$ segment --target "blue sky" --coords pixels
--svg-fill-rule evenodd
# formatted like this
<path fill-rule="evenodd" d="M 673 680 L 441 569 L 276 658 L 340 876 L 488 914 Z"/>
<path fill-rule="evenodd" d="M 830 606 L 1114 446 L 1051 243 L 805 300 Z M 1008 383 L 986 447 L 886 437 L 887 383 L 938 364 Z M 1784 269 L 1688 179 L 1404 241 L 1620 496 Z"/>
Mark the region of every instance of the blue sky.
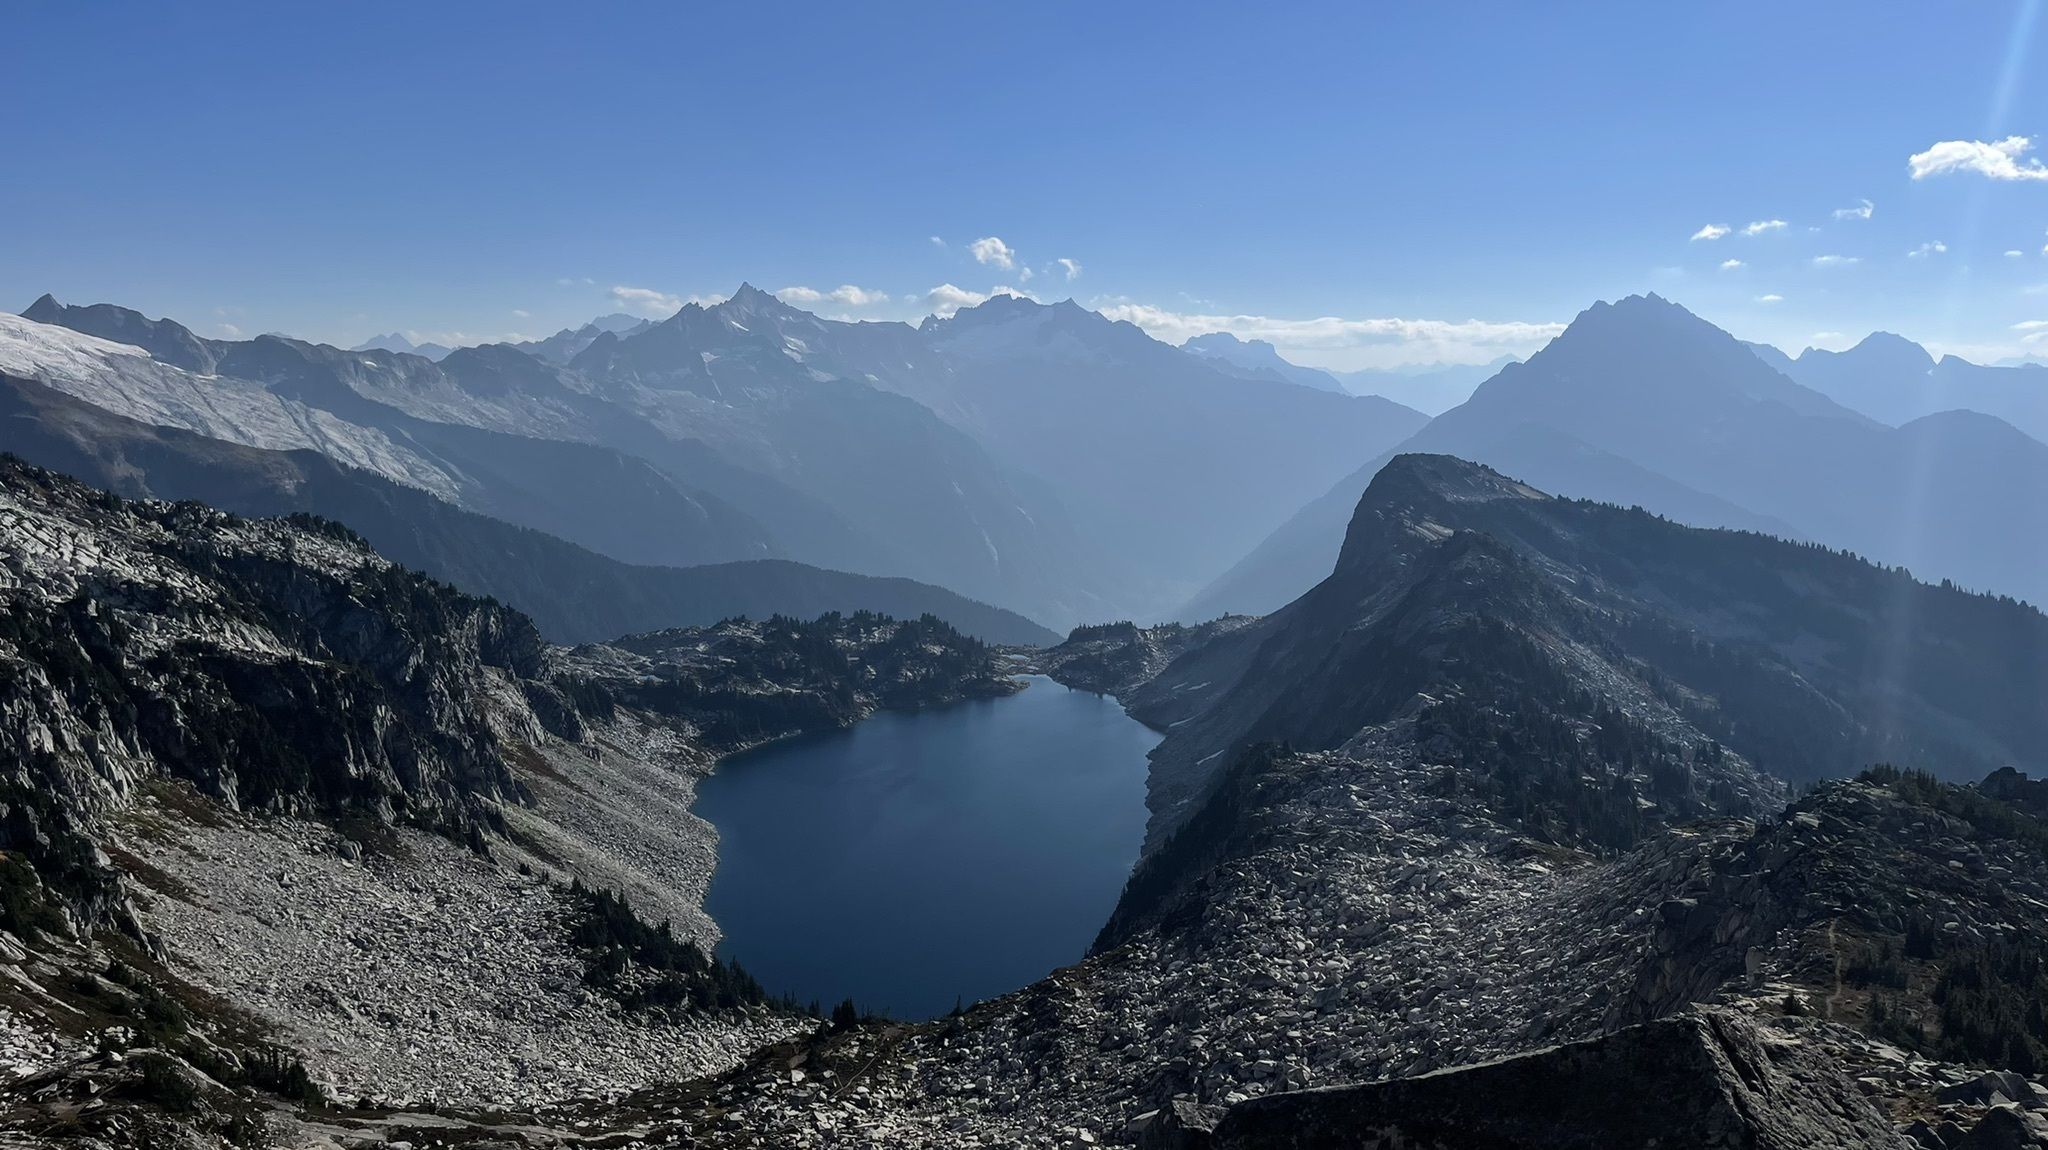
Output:
<path fill-rule="evenodd" d="M 1840 346 L 1877 327 L 1984 359 L 2048 349 L 2048 265 L 2048 180 L 2030 174 L 2048 149 L 2048 70 L 2035 4 L 1461 4 L 1390 6 L 825 5 L 29 4 L 10 7 L 0 99 L 9 110 L 0 173 L 0 306 L 19 308 L 47 289 L 68 302 L 113 301 L 176 317 L 209 334 L 277 330 L 346 344 L 389 329 L 468 339 L 544 334 L 625 304 L 649 312 L 749 280 L 764 288 L 861 289 L 804 304 L 822 313 L 906 319 L 999 286 L 1083 301 L 1173 338 L 1214 326 L 1275 338 L 1296 359 L 1340 367 L 1524 352 L 1593 299 L 1655 289 L 1749 339 Z"/>

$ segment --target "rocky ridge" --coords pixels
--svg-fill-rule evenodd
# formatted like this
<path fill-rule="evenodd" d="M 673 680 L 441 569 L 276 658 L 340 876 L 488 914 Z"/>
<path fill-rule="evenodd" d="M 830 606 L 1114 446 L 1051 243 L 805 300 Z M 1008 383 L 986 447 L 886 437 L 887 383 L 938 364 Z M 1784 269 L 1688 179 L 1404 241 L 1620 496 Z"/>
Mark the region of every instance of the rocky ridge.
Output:
<path fill-rule="evenodd" d="M 1144 628 L 1127 622 L 1073 628 L 1064 642 L 1033 655 L 1033 665 L 1068 686 L 1120 697 L 1152 680 L 1178 657 L 1219 637 L 1255 622 L 1252 616 L 1227 616 L 1198 625 L 1166 623 Z"/>
<path fill-rule="evenodd" d="M 0 737 L 11 744 L 0 840 L 0 1002 L 28 1027 L 9 1041 L 35 1121 L 67 1129 L 96 1091 L 168 1090 L 189 1110 L 166 1127 L 116 1106 L 85 1125 L 112 1139 L 243 1137 L 277 1089 L 370 1103 L 509 1107 L 606 1096 L 731 1066 L 752 1049 L 810 1027 L 790 1008 L 756 997 L 706 1010 L 628 1001 L 600 965 L 643 955 L 635 931 L 701 963 L 718 938 L 700 904 L 715 858 L 715 832 L 688 811 L 695 781 L 725 753 L 767 739 L 852 722 L 883 706 L 914 706 L 1016 689 L 993 651 L 932 618 L 900 621 L 872 614 L 729 623 L 624 639 L 619 647 L 550 648 L 520 614 L 392 566 L 344 528 L 308 517 L 253 521 L 195 505 L 127 501 L 13 461 L 0 461 L 0 592 L 8 608 L 0 635 Z M 609 913 L 642 918 L 591 929 L 592 898 L 575 887 L 624 895 Z M 131 1082 L 129 1030 L 153 1044 L 148 1080 Z M 745 989 L 747 979 L 722 965 L 703 974 Z M 698 979 L 687 961 L 660 978 Z"/>
<path fill-rule="evenodd" d="M 1191 812 L 1220 769 L 1254 743 L 1277 740 L 1323 750 L 1426 699 L 1449 737 L 1490 742 L 1504 714 L 1544 749 L 1485 781 L 1510 806 L 1587 805 L 1598 793 L 1552 771 L 1575 756 L 1579 775 L 1616 774 L 1654 822 L 1765 811 L 1782 802 L 1782 785 L 1851 774 L 1882 760 L 1971 780 L 2007 764 L 2040 770 L 2048 716 L 2039 706 L 2039 652 L 2048 646 L 2048 617 L 2018 601 L 1927 584 L 1848 554 L 1752 534 L 1686 528 L 1640 511 L 1552 497 L 1475 463 L 1414 454 L 1389 461 L 1357 504 L 1340 558 L 1329 577 L 1284 609 L 1192 649 L 1125 696 L 1132 712 L 1168 734 L 1153 756 L 1151 846 Z M 1622 803 L 1598 816 L 1615 847 L 1641 831 Z"/>
<path fill-rule="evenodd" d="M 2048 1088 L 2039 1082 L 1874 1026 L 1855 989 L 1833 981 L 1867 939 L 1836 918 L 1867 901 L 1879 923 L 1891 912 L 1878 892 L 1917 890 L 1929 861 L 1984 854 L 1986 882 L 1928 889 L 1927 899 L 1959 917 L 1950 934 L 2048 938 L 2048 922 L 2031 909 L 2033 878 L 2007 896 L 1989 876 L 2036 872 L 2045 861 L 2037 844 L 1983 833 L 1918 842 L 1899 834 L 1971 789 L 1936 783 L 1934 807 L 1871 781 L 1827 785 L 1777 823 L 1730 820 L 1667 831 L 1610 860 L 1535 844 L 1477 809 L 1432 795 L 1435 768 L 1403 750 L 1400 730 L 1371 731 L 1341 754 L 1282 756 L 1269 763 L 1250 842 L 1191 885 L 1175 912 L 1084 963 L 948 1020 L 912 1028 L 880 1026 L 776 1048 L 725 1078 L 696 1108 L 691 1134 L 711 1146 L 1209 1146 L 1274 1147 L 1362 1143 L 1289 1141 L 1257 1113 L 1296 1115 L 1317 1087 L 1379 1082 L 1412 1113 L 1444 1120 L 1442 1107 L 1416 1104 L 1435 1089 L 1496 1100 L 1466 1108 L 1473 1121 L 1514 1113 L 1469 1065 L 1608 1035 L 1654 1047 L 1665 1039 L 1629 1037 L 1702 1001 L 1723 1013 L 1695 1023 L 1730 1035 L 1690 1057 L 1735 1058 L 1734 1068 L 1673 1071 L 1698 1098 L 1760 1090 L 1770 1103 L 1732 1103 L 1765 1131 L 1743 1145 L 1921 1146 L 2048 1145 Z M 1813 892 L 1797 912 L 1730 904 L 1729 882 Z M 1533 1148 L 1612 1144 L 1571 1140 L 1569 1125 L 1547 1124 L 1503 1145 Z M 1674 955 L 1729 955 L 1714 978 L 1674 977 Z M 1672 1096 L 1647 1091 L 1638 1108 L 1657 1116 Z M 1685 988 L 1646 1009 L 1645 987 Z M 1930 980 L 1906 1013 L 1933 1007 Z"/>
<path fill-rule="evenodd" d="M 553 887 L 511 877 L 475 885 L 452 854 L 432 882 L 387 877 L 365 842 L 266 827 L 295 857 L 180 832 L 197 860 L 157 877 L 148 907 L 176 955 L 241 994 L 309 1019 L 301 1043 L 345 1035 L 368 1071 L 418 1083 L 452 1075 L 471 1096 L 433 1109 L 287 1110 L 273 1121 L 348 1146 L 432 1139 L 540 1145 L 849 1146 L 1287 1146 L 1362 1113 L 1416 1138 L 1483 1138 L 1540 1150 L 1635 1136 L 1646 1108 L 1613 1109 L 1576 1133 L 1555 1115 L 1511 1133 L 1516 1106 L 1459 1107 L 1468 1091 L 1534 1100 L 1611 1080 L 1616 1052 L 1664 1063 L 1688 1137 L 1716 1133 L 1739 1145 L 2048 1146 L 2042 972 L 2048 963 L 2048 834 L 2037 784 L 2008 771 L 1972 787 L 1893 767 L 1822 785 L 1786 808 L 1777 782 L 1715 734 L 1771 719 L 1697 653 L 1733 642 L 1713 558 L 1756 554 L 1753 540 L 1699 532 L 1680 556 L 1629 548 L 1662 528 L 1569 503 L 1453 461 L 1419 460 L 1385 502 L 1362 507 L 1346 561 L 1316 595 L 1278 615 L 1198 636 L 1115 627 L 1075 636 L 1067 665 L 1081 684 L 1115 685 L 1215 768 L 1147 852 L 1090 958 L 1028 987 L 928 1025 L 851 1021 L 712 1033 L 638 1079 L 623 1064 L 658 1056 L 598 1001 L 537 1011 L 515 991 L 575 969 L 575 953 L 544 943 Z M 698 854 L 651 845 L 649 862 L 602 847 L 654 777 L 632 761 L 707 762 L 720 748 L 995 681 L 992 653 L 951 646 L 929 625 L 851 617 L 804 624 L 779 619 L 543 654 L 541 690 L 517 690 L 546 736 L 505 760 L 518 799 L 486 845 L 513 873 L 575 874 L 578 850 L 612 859 L 649 888 L 689 881 Z M 336 941 L 300 958 L 358 982 L 390 954 L 426 949 L 452 1016 L 389 1039 L 373 1032 L 403 999 L 370 987 L 325 1005 L 251 954 L 268 939 L 245 920 L 340 916 Z M 1866 748 L 1836 661 L 1774 631 L 1797 655 L 1757 641 L 1739 668 L 1816 715 L 1850 715 L 1814 744 L 1833 753 Z M 131 1091 L 132 1072 L 94 1052 L 0 1091 L 26 1123 L 77 1119 L 91 1090 Z M 508 964 L 501 998 L 410 924 L 445 895 L 488 910 L 462 925 L 488 963 Z M 554 1029 L 592 1050 L 569 1098 L 520 1082 L 521 1061 L 562 1059 Z M 292 890 L 293 857 L 387 918 L 374 926 Z M 1892 575 L 1834 556 L 1801 570 L 1836 587 L 1902 587 Z M 1758 630 L 1808 617 L 1743 583 Z M 233 915 L 176 892 L 228 872 Z M 2004 612 L 1996 600 L 1960 595 L 1927 601 L 1942 612 Z M 1680 646 L 1644 622 L 1689 620 L 1694 643 Z M 1916 754 L 1978 742 L 1921 738 L 1892 744 Z M 1966 655 L 1982 636 L 1965 627 L 1949 633 Z M 443 1042 L 482 1024 L 493 1041 Z M 688 1064 L 712 1075 L 664 1080 Z"/>

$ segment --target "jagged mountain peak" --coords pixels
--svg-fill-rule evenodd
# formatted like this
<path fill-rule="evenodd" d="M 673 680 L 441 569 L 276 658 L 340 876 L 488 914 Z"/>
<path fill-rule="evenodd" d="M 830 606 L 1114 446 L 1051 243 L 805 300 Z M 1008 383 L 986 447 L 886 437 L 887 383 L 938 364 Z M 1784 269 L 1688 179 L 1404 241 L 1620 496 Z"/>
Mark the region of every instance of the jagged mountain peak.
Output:
<path fill-rule="evenodd" d="M 1665 426 L 1673 419 L 1714 421 L 1758 402 L 1777 403 L 1800 414 L 1867 422 L 1859 415 L 1791 379 L 1734 336 L 1678 304 L 1652 293 L 1599 302 L 1579 314 L 1559 336 L 1520 365 L 1510 365 L 1478 388 L 1464 413 L 1447 413 L 1453 424 L 1507 400 L 1516 409 L 1565 402 L 1586 406 L 1585 418 L 1603 422 L 1626 410 Z M 1553 422 L 1540 411 L 1524 416 L 1533 422 Z"/>
<path fill-rule="evenodd" d="M 949 317 L 939 317 L 932 321 L 932 326 L 942 332 L 967 330 L 975 327 L 1012 321 L 1024 317 L 1035 317 L 1048 310 L 1048 306 L 1028 297 L 1007 292 L 999 292 L 978 303 L 960 308 Z"/>
<path fill-rule="evenodd" d="M 1114 359 L 1121 362 L 1163 364 L 1169 359 L 1182 364 L 1187 357 L 1126 321 L 1113 320 L 1068 298 L 1051 303 L 1004 291 L 949 317 L 928 319 L 920 330 L 945 349 L 973 357 L 1023 355 L 1064 359 Z"/>
<path fill-rule="evenodd" d="M 1808 348 L 1801 356 L 1823 357 L 1832 355 L 1869 369 L 1885 369 L 1913 373 L 1923 373 L 1935 367 L 1935 358 L 1921 345 L 1903 336 L 1883 331 L 1874 331 L 1845 352 L 1832 353 L 1816 348 Z"/>
<path fill-rule="evenodd" d="M 159 361 L 202 374 L 213 374 L 221 357 L 219 344 L 203 339 L 178 322 L 167 318 L 151 319 L 137 310 L 112 304 L 63 305 L 47 292 L 21 314 L 25 319 L 66 328 L 103 339 L 142 348 Z"/>
<path fill-rule="evenodd" d="M 1595 338 L 1612 338 L 1622 335 L 1690 338 L 1697 341 L 1734 342 L 1732 337 L 1679 304 L 1653 293 L 1628 295 L 1613 301 L 1598 301 L 1579 313 L 1551 346 Z M 1531 357 L 1532 361 L 1550 349 L 1544 348 Z"/>
<path fill-rule="evenodd" d="M 757 315 L 784 318 L 806 316 L 810 314 L 788 304 L 773 294 L 743 281 L 727 299 L 713 306 L 708 310 L 727 315 Z"/>
<path fill-rule="evenodd" d="M 1416 543 L 1435 544 L 1458 532 L 1464 511 L 1480 503 L 1549 501 L 1553 496 L 1483 465 L 1444 454 L 1409 453 L 1395 456 L 1372 480 L 1353 513 L 1335 570 L 1338 574 L 1365 572 L 1392 553 L 1409 554 Z"/>

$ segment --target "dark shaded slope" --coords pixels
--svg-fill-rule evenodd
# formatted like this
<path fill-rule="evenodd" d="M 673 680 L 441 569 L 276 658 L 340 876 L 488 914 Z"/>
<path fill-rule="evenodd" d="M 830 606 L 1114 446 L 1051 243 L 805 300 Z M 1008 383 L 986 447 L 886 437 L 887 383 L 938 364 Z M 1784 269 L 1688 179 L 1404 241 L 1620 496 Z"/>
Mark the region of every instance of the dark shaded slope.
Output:
<path fill-rule="evenodd" d="M 1308 748 L 1334 747 L 1364 726 L 1414 714 L 1425 738 L 1442 737 L 1446 761 L 1468 761 L 1521 793 L 1492 795 L 1496 809 L 1583 838 L 1625 840 L 1630 828 L 1550 785 L 1522 786 L 1579 755 L 1639 780 L 1641 796 L 1672 810 L 1726 808 L 1742 772 L 1719 762 L 1712 749 L 1725 746 L 1765 771 L 1794 782 L 1853 773 L 1872 761 L 1893 760 L 1956 778 L 2048 762 L 2048 617 L 2018 601 L 1925 584 L 1852 555 L 1750 533 L 1687 528 L 1638 510 L 1553 498 L 1483 467 L 1447 457 L 1403 455 L 1387 465 L 1359 503 L 1333 574 L 1284 610 L 1181 656 L 1130 697 L 1135 714 L 1170 731 L 1154 755 L 1154 833 L 1182 819 L 1218 772 L 1252 743 L 1283 739 Z M 1565 800 L 1565 824 L 1544 806 Z"/>
<path fill-rule="evenodd" d="M 1555 427 L 1518 422 L 1451 453 L 1483 461 L 1545 488 L 1620 506 L 1642 506 L 1684 523 L 1758 531 L 1787 538 L 1800 538 L 1802 534 L 1784 522 L 1688 487 L 1650 469 L 1590 445 Z M 1374 476 L 1407 445 L 1373 459 L 1279 527 L 1254 550 L 1177 612 L 1185 619 L 1204 619 L 1234 612 L 1266 612 L 1284 603 L 1304 589 L 1303 573 L 1326 571 L 1334 561 L 1343 540 L 1342 526 Z"/>
<path fill-rule="evenodd" d="M 1825 1051 L 1786 1040 L 1737 1011 L 1712 1011 L 1665 1019 L 1603 1037 L 1469 1067 L 1392 1081 L 1268 1095 L 1232 1106 L 1207 1145 L 1216 1150 L 1350 1150 L 1362 1146 L 1460 1147 L 1475 1150 L 1581 1150 L 1654 1146 L 1664 1150 L 1812 1150 L 1894 1150 L 1902 1144 L 1890 1121 Z M 1362 1142 L 1362 1130 L 1383 1141 Z"/>
<path fill-rule="evenodd" d="M 869 610 L 906 618 L 932 613 L 989 642 L 1041 644 L 1056 636 L 1023 617 L 911 580 L 851 575 L 776 559 L 678 568 L 624 564 L 553 536 L 449 505 L 428 494 L 306 451 L 274 453 L 114 416 L 34 382 L 0 377 L 0 448 L 130 497 L 192 499 L 251 516 L 305 511 L 346 523 L 391 559 L 526 611 L 549 638 L 562 642 L 598 641 L 628 633 L 711 623 L 734 615 L 812 615 Z"/>

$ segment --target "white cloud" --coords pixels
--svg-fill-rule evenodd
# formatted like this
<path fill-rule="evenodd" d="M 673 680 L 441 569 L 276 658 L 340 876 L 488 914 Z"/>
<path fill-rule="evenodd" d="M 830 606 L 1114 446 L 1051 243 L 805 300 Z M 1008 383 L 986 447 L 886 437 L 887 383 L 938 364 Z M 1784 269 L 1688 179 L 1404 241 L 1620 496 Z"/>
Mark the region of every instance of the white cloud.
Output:
<path fill-rule="evenodd" d="M 1756 301 L 1760 304 L 1769 305 L 1783 302 L 1784 298 L 1781 294 L 1773 293 L 1769 293 L 1756 297 Z"/>
<path fill-rule="evenodd" d="M 962 308 L 977 306 L 996 296 L 1012 296 L 1036 301 L 1037 297 L 1031 293 L 1005 285 L 995 286 L 985 293 L 959 287 L 949 282 L 930 289 L 924 295 L 924 300 L 932 310 L 932 314 L 942 317 L 950 316 Z"/>
<path fill-rule="evenodd" d="M 1944 242 L 1937 240 L 1923 243 L 1907 253 L 1909 258 L 1923 258 L 1929 255 L 1945 253 L 1948 249 Z"/>
<path fill-rule="evenodd" d="M 836 302 L 855 307 L 875 305 L 888 302 L 890 297 L 885 293 L 877 290 L 864 289 L 853 285 L 842 285 L 829 294 L 829 298 Z"/>
<path fill-rule="evenodd" d="M 1021 283 L 1027 283 L 1033 278 L 1034 272 L 1028 265 L 1018 269 L 1018 278 Z"/>
<path fill-rule="evenodd" d="M 807 286 L 793 286 L 780 289 L 774 293 L 779 299 L 792 304 L 814 304 L 828 302 L 854 307 L 864 307 L 888 302 L 890 298 L 887 293 L 848 284 L 824 292 Z"/>
<path fill-rule="evenodd" d="M 510 312 L 514 317 L 524 319 L 531 318 L 531 313 L 524 309 L 519 309 L 515 308 Z"/>
<path fill-rule="evenodd" d="M 611 287 L 609 294 L 614 303 L 626 310 L 645 315 L 666 317 L 682 309 L 683 301 L 680 297 L 654 289 L 620 285 Z"/>
<path fill-rule="evenodd" d="M 934 313 L 942 316 L 949 315 L 961 308 L 975 306 L 986 300 L 989 295 L 961 288 L 948 282 L 931 289 L 925 294 L 926 302 L 933 307 Z"/>
<path fill-rule="evenodd" d="M 1925 151 L 1910 156 L 1908 161 L 1910 177 L 1917 181 L 1931 176 L 1963 172 L 1975 173 L 1998 181 L 2048 180 L 2048 166 L 2043 166 L 2039 159 L 2030 158 L 2022 162 L 2020 157 L 2033 148 L 2032 139 L 2021 136 L 2011 136 L 1997 141 L 1955 140 L 1938 142 Z"/>
<path fill-rule="evenodd" d="M 2021 334 L 2021 343 L 2030 345 L 2048 342 L 2048 320 L 2031 320 L 2012 324 L 2010 329 Z"/>
<path fill-rule="evenodd" d="M 2021 249 L 2009 249 L 2004 252 L 2005 257 L 2010 258 L 2023 258 L 2025 254 Z"/>
<path fill-rule="evenodd" d="M 990 236 L 974 240 L 969 246 L 969 250 L 978 263 L 995 266 L 1006 270 L 1015 267 L 1015 251 L 998 237 Z"/>
<path fill-rule="evenodd" d="M 947 245 L 944 239 L 937 235 L 932 235 L 927 238 L 932 246 L 944 249 Z"/>
<path fill-rule="evenodd" d="M 217 325 L 220 336 L 227 339 L 240 339 L 243 335 L 242 329 L 231 323 L 224 322 Z"/>
<path fill-rule="evenodd" d="M 1062 257 L 1053 261 L 1063 269 L 1066 280 L 1070 282 L 1080 277 L 1082 273 L 1082 266 L 1077 260 Z"/>
<path fill-rule="evenodd" d="M 1178 345 L 1197 335 L 1226 330 L 1242 339 L 1261 339 L 1272 343 L 1291 360 L 1339 369 L 1394 366 L 1415 363 L 1486 363 L 1505 354 L 1527 355 L 1560 333 L 1565 324 L 1505 321 L 1324 317 L 1298 320 L 1255 315 L 1225 315 L 1181 313 L 1125 300 L 1111 300 L 1096 308 L 1109 319 L 1130 322 L 1162 341 Z"/>
<path fill-rule="evenodd" d="M 648 288 L 625 286 L 612 286 L 608 293 L 614 304 L 623 310 L 655 318 L 666 318 L 690 304 L 709 306 L 722 302 L 725 297 L 718 295 L 698 295 L 680 296 Z"/>
<path fill-rule="evenodd" d="M 1729 234 L 1731 229 L 1727 225 L 1709 224 L 1703 226 L 1689 238 L 1694 241 L 1705 240 L 1716 240 Z"/>
<path fill-rule="evenodd" d="M 563 277 L 556 280 L 558 286 L 568 287 L 581 286 L 595 286 L 595 281 L 589 277 Z"/>
<path fill-rule="evenodd" d="M 1860 258 L 1833 254 L 1825 254 L 1811 258 L 1810 264 L 1817 268 L 1846 267 L 1860 263 Z"/>
<path fill-rule="evenodd" d="M 1783 230 L 1788 226 L 1786 221 L 1779 219 L 1753 221 L 1742 229 L 1742 235 L 1749 237 L 1754 237 L 1769 232 Z"/>
<path fill-rule="evenodd" d="M 1738 270 L 1746 266 L 1742 260 L 1732 258 L 1723 261 L 1720 265 L 1721 270 L 1728 271 Z"/>
<path fill-rule="evenodd" d="M 1832 213 L 1833 218 L 1837 220 L 1869 220 L 1874 214 L 1874 202 L 1866 198 L 1861 200 L 1858 206 L 1835 209 Z"/>

